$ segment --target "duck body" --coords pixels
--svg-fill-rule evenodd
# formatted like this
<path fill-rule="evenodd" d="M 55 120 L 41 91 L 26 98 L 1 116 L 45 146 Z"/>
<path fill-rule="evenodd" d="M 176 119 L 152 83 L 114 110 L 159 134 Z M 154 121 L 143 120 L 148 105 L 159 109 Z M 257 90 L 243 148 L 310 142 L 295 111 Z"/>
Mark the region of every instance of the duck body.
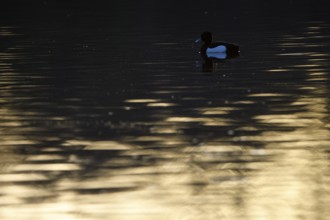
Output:
<path fill-rule="evenodd" d="M 210 44 L 205 44 L 201 46 L 200 52 L 203 57 L 213 58 L 224 59 L 229 58 L 233 58 L 239 56 L 239 46 L 238 46 L 234 44 L 223 42 L 214 42 Z"/>
<path fill-rule="evenodd" d="M 201 39 L 204 43 L 201 47 L 200 52 L 203 58 L 215 58 L 222 59 L 231 58 L 239 56 L 239 46 L 231 43 L 223 42 L 213 42 L 212 39 L 213 41 L 212 33 L 208 32 L 203 32 L 201 35 Z"/>

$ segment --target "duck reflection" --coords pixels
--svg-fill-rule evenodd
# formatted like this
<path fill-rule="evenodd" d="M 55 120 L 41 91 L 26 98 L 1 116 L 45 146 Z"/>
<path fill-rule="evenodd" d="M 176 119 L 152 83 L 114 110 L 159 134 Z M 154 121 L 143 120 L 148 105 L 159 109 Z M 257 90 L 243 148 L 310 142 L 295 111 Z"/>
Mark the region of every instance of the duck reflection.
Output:
<path fill-rule="evenodd" d="M 196 42 L 200 42 L 202 41 L 205 43 L 201 46 L 200 50 L 200 54 L 203 61 L 202 68 L 203 72 L 214 72 L 215 68 L 214 69 L 214 64 L 223 62 L 227 59 L 231 59 L 239 57 L 239 53 L 240 51 L 239 46 L 236 45 L 231 43 L 221 42 L 213 42 L 213 36 L 211 32 L 203 32 L 200 39 L 196 40 Z"/>
<path fill-rule="evenodd" d="M 234 53 L 230 53 L 226 52 L 228 53 L 215 53 L 209 54 L 205 53 L 201 53 L 201 57 L 203 61 L 202 64 L 202 71 L 205 72 L 213 72 L 216 70 L 215 65 L 219 63 L 223 63 L 226 61 L 224 60 L 233 59 L 239 57 L 239 52 Z"/>

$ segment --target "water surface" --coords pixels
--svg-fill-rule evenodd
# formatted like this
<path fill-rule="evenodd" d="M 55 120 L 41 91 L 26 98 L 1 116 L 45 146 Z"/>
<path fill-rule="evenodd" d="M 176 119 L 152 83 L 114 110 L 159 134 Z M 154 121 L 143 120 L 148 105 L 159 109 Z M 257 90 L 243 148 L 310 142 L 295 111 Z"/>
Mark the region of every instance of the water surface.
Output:
<path fill-rule="evenodd" d="M 0 219 L 139 219 L 143 220 L 156 219 L 249 219 L 253 220 L 266 219 L 327 219 L 329 215 L 330 124 L 329 119 L 329 66 L 330 26 L 327 13 L 322 5 L 316 6 L 308 1 L 292 2 L 283 7 L 280 2 L 269 5 L 256 1 L 245 3 L 238 1 L 234 3 L 211 1 L 209 6 L 197 1 L 190 5 L 169 2 L 143 4 L 118 1 L 96 5 L 36 1 L 32 4 L 9 5 L 0 26 L 0 142 Z M 201 59 L 193 42 L 200 33 L 207 29 L 213 31 L 217 39 L 239 43 L 242 55 L 238 58 L 214 63 L 211 72 L 203 72 Z M 26 12 L 25 7 L 30 7 L 35 13 Z"/>

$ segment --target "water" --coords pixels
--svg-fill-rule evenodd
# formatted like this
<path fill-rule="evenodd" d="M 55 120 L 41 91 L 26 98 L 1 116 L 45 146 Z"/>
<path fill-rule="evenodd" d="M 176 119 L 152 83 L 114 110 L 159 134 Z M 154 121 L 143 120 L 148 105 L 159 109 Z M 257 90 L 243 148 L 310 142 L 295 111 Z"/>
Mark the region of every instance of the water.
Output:
<path fill-rule="evenodd" d="M 134 3 L 126 1 L 103 2 L 93 5 L 86 3 L 61 3 L 50 1 L 17 2 L 2 9 L 0 25 L 0 142 L 0 219 L 41 220 L 48 219 L 172 219 L 232 219 L 286 219 L 291 220 L 314 219 L 327 219 L 329 215 L 330 181 L 329 63 L 330 26 L 325 3 L 318 4 L 307 1 L 267 3 L 252 1 L 248 3 L 219 1 L 180 3 L 147 1 Z M 203 72 L 201 59 L 193 42 L 205 29 L 214 31 L 216 39 L 238 43 L 241 48 L 241 57 L 212 64 L 210 72 Z"/>

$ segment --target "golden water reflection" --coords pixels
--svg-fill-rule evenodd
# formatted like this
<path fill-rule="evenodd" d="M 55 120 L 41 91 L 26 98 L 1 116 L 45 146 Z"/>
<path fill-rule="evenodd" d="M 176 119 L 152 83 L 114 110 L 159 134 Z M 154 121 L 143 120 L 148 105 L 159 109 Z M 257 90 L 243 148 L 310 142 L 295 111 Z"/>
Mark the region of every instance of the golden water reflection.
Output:
<path fill-rule="evenodd" d="M 79 114 L 93 117 L 73 119 L 69 116 L 76 115 L 69 111 L 68 115 L 46 114 L 49 107 L 58 107 L 44 100 L 40 101 L 21 93 L 18 97 L 16 89 L 29 88 L 34 96 L 37 85 L 6 85 L 17 81 L 16 72 L 8 64 L 3 64 L 6 74 L 1 75 L 1 101 L 0 138 L 2 145 L 0 149 L 0 219 L 48 219 L 74 220 L 79 219 L 139 219 L 144 220 L 155 219 L 188 220 L 221 219 L 278 220 L 327 219 L 330 213 L 328 206 L 330 199 L 329 153 L 330 147 L 329 100 L 327 54 L 314 51 L 277 53 L 275 57 L 302 57 L 281 68 L 268 67 L 259 74 L 267 78 L 262 82 L 272 81 L 265 86 L 250 84 L 246 81 L 241 85 L 242 78 L 233 78 L 223 86 L 214 86 L 217 82 L 205 80 L 203 75 L 196 74 L 197 82 L 206 84 L 197 88 L 198 97 L 191 94 L 190 87 L 184 84 L 172 85 L 178 78 L 165 74 L 169 79 L 165 88 L 156 88 L 145 96 L 124 97 L 118 105 L 109 107 L 105 104 L 88 110 L 90 103 L 74 104 L 82 99 L 65 95 L 66 104 L 62 102 L 62 109 L 80 110 Z M 280 48 L 298 48 L 304 43 L 296 41 L 307 38 L 291 36 L 291 38 L 284 37 Z M 46 112 L 17 110 L 21 101 L 28 106 L 38 106 Z M 104 137 L 100 131 L 97 135 L 84 134 L 85 129 L 91 133 L 96 129 L 108 132 Z M 112 116 L 121 118 L 130 117 L 132 122 L 118 122 Z M 283 80 L 285 74 L 294 78 L 295 82 Z M 322 59 L 310 59 L 315 56 Z M 315 43 L 312 48 L 319 47 Z M 95 125 L 101 124 L 102 129 Z M 103 119 L 98 121 L 94 117 Z"/>

